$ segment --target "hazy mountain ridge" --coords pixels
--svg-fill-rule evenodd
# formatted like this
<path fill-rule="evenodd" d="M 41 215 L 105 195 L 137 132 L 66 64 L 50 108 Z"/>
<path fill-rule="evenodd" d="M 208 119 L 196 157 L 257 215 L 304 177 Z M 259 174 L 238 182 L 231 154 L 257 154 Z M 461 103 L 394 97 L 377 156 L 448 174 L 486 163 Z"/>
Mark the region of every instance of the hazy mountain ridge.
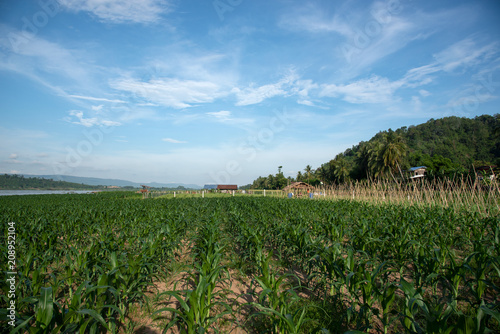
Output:
<path fill-rule="evenodd" d="M 124 186 L 140 187 L 144 185 L 156 188 L 176 188 L 180 186 L 190 189 L 201 189 L 201 186 L 195 184 L 173 183 L 167 183 L 149 182 L 139 183 L 125 180 L 117 179 L 110 179 L 90 177 L 83 177 L 67 175 L 36 175 L 22 174 L 26 177 L 35 177 L 47 179 L 52 179 L 56 181 L 64 181 L 69 182 L 89 185 L 96 186 L 100 185 L 105 186 L 113 186 L 126 187 Z"/>

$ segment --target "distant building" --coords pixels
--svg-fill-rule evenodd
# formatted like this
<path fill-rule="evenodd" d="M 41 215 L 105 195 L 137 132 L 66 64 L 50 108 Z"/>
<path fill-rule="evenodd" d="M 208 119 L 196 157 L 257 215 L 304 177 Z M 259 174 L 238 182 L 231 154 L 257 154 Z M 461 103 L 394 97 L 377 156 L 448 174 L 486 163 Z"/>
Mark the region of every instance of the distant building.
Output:
<path fill-rule="evenodd" d="M 411 174 L 410 179 L 417 179 L 421 178 L 425 176 L 426 166 L 420 166 L 416 167 L 413 167 L 409 169 L 409 171 Z"/>
<path fill-rule="evenodd" d="M 206 184 L 203 189 L 209 190 L 213 190 L 217 189 L 217 185 L 213 184 Z"/>
<path fill-rule="evenodd" d="M 217 190 L 225 191 L 232 190 L 230 191 L 234 190 L 238 190 L 238 186 L 236 185 L 217 185 Z"/>

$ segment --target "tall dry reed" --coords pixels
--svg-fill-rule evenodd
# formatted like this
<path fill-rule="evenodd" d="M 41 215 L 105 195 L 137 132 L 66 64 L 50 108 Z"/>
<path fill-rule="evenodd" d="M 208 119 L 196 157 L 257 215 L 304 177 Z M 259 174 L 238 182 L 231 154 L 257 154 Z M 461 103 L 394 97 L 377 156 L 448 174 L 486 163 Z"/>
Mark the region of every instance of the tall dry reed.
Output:
<path fill-rule="evenodd" d="M 388 203 L 394 203 L 412 205 L 436 205 L 451 208 L 458 212 L 464 211 L 475 211 L 482 215 L 493 216 L 500 214 L 500 189 L 499 182 L 494 179 L 487 183 L 467 177 L 456 179 L 439 179 L 431 180 L 421 179 L 416 181 L 396 180 L 368 180 L 349 182 L 320 188 L 317 194 L 324 199 L 347 199 L 367 201 L 377 204 Z"/>

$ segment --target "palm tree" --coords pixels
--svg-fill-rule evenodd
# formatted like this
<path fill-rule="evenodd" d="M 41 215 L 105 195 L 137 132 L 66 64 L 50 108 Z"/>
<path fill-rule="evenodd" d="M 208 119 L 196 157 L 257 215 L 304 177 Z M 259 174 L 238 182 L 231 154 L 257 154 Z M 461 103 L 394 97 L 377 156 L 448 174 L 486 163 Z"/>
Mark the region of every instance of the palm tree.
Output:
<path fill-rule="evenodd" d="M 406 154 L 406 149 L 407 147 L 403 140 L 402 136 L 389 129 L 388 133 L 384 133 L 383 139 L 382 154 L 381 158 L 382 158 L 384 166 L 388 168 L 388 169 L 391 174 L 398 169 L 400 170 L 401 163 Z"/>
<path fill-rule="evenodd" d="M 381 142 L 376 141 L 369 144 L 367 149 L 368 159 L 368 175 L 375 177 L 380 177 L 385 175 L 386 169 L 383 163 L 382 154 L 382 146 L 383 146 Z"/>
<path fill-rule="evenodd" d="M 310 165 L 309 166 L 308 164 L 304 170 L 307 174 L 308 180 L 308 184 L 310 181 L 310 176 L 313 171 L 314 171 Z"/>
<path fill-rule="evenodd" d="M 399 169 L 406 154 L 407 147 L 401 135 L 389 129 L 388 132 L 382 133 L 381 139 L 366 144 L 364 148 L 361 149 L 357 160 L 361 163 L 367 163 L 367 175 L 375 177 L 383 177 L 390 174 L 394 177 L 393 173 Z"/>
<path fill-rule="evenodd" d="M 340 182 L 344 182 L 349 175 L 349 167 L 347 162 L 343 154 L 339 154 L 335 157 L 334 162 L 335 165 L 334 174 Z"/>
<path fill-rule="evenodd" d="M 368 143 L 364 142 L 360 144 L 358 152 L 356 154 L 356 162 L 360 167 L 362 171 L 364 171 L 368 179 L 370 176 L 370 170 L 369 166 L 370 156 L 369 151 L 371 147 L 372 143 L 366 142 Z"/>
<path fill-rule="evenodd" d="M 316 173 L 317 177 L 322 181 L 320 182 L 325 182 L 327 177 L 327 173 L 326 169 L 324 165 L 321 165 L 317 170 L 316 168 Z"/>

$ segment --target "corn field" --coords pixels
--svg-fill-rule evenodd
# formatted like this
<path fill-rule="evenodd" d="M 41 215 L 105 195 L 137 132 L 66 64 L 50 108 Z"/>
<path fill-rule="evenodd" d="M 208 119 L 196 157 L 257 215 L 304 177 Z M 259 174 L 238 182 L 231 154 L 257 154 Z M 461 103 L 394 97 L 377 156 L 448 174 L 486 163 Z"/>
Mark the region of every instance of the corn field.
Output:
<path fill-rule="evenodd" d="M 16 222 L 16 304 L 15 327 L 7 323 L 9 284 L 2 278 L 0 298 L 1 332 L 19 333 L 179 333 L 500 333 L 500 216 L 474 208 L 474 202 L 459 209 L 452 205 L 426 205 L 394 200 L 380 201 L 352 200 L 352 192 L 333 200 L 293 200 L 268 196 L 238 196 L 183 198 L 166 197 L 142 199 L 142 195 L 117 192 L 80 195 L 6 196 L 0 198 L 0 216 L 3 228 L 1 246 L 3 274 L 12 271 L 7 266 L 7 223 Z M 353 197 L 361 197 L 361 188 Z"/>

